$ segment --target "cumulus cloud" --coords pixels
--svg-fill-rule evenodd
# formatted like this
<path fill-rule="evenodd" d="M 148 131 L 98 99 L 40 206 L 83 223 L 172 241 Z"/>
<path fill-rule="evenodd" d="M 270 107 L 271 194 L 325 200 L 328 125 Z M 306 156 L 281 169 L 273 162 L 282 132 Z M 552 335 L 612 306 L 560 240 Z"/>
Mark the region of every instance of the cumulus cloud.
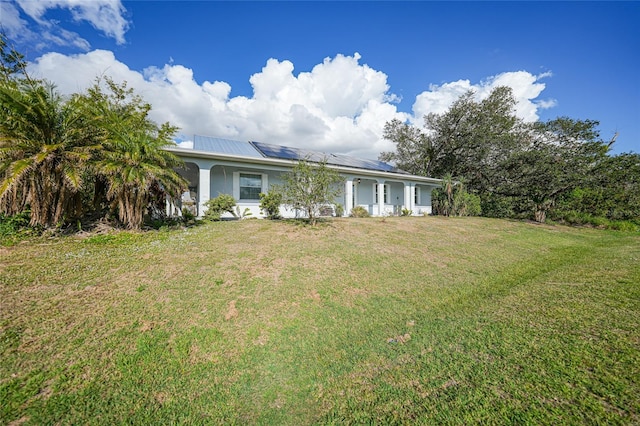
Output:
<path fill-rule="evenodd" d="M 47 11 L 58 8 L 68 10 L 71 14 L 72 19 L 77 22 L 85 21 L 107 36 L 112 38 L 119 44 L 125 44 L 125 34 L 130 24 L 124 17 L 125 9 L 119 0 L 16 0 L 16 3 L 1 1 L 0 6 L 3 19 L 3 25 L 9 38 L 33 43 L 36 49 L 44 49 L 47 45 L 70 46 L 86 51 L 90 49 L 89 42 L 76 33 L 62 28 L 58 22 L 46 18 Z M 20 11 L 14 4 L 17 4 L 24 14 L 33 20 L 36 24 L 33 30 L 29 27 L 29 22 L 21 18 Z"/>
<path fill-rule="evenodd" d="M 443 113 L 460 96 L 470 90 L 474 91 L 476 100 L 486 99 L 493 89 L 499 86 L 507 86 L 511 88 L 516 101 L 515 112 L 517 116 L 528 122 L 538 121 L 538 110 L 552 107 L 556 105 L 556 101 L 552 99 L 546 100 L 536 100 L 545 88 L 545 84 L 540 81 L 544 78 L 552 76 L 550 72 L 537 75 L 524 71 L 502 73 L 488 78 L 476 84 L 472 84 L 469 80 L 460 80 L 453 82 L 430 86 L 429 90 L 421 93 L 417 96 L 413 108 L 414 117 L 419 121 L 427 113 Z"/>
<path fill-rule="evenodd" d="M 513 88 L 518 102 L 517 113 L 525 119 L 536 119 L 536 110 L 554 106 L 553 101 L 536 100 L 545 87 L 539 80 L 547 75 L 536 76 L 523 71 L 496 75 L 476 84 L 463 80 L 431 87 L 417 96 L 412 114 L 398 110 L 397 97 L 390 91 L 386 74 L 361 63 L 357 53 L 352 56 L 339 55 L 325 59 L 310 70 L 294 74 L 294 63 L 286 60 L 269 59 L 261 70 L 249 77 L 253 91 L 252 96 L 230 97 L 231 85 L 222 81 L 196 83 L 191 69 L 178 64 L 167 64 L 161 67 L 150 67 L 140 72 L 130 69 L 109 51 L 97 50 L 72 56 L 49 52 L 30 64 L 30 72 L 36 76 L 53 80 L 61 92 L 68 94 L 84 90 L 91 85 L 97 76 L 107 75 L 118 81 L 126 81 L 153 106 L 150 117 L 159 123 L 168 121 L 181 128 L 180 146 L 191 147 L 193 134 L 199 134 L 241 140 L 251 140 L 360 156 L 364 158 L 377 158 L 380 152 L 392 150 L 394 145 L 382 137 L 384 124 L 392 119 L 421 122 L 422 115 L 429 112 L 444 112 L 452 102 L 469 89 L 475 89 L 478 97 L 486 96 L 493 87 L 506 84 Z"/>

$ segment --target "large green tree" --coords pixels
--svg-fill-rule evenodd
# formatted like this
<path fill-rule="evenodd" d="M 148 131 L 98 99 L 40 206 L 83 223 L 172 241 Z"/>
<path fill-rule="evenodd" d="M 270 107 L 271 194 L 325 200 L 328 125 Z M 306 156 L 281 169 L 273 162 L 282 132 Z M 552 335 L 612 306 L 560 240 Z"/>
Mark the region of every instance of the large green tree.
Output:
<path fill-rule="evenodd" d="M 424 127 L 420 128 L 395 120 L 388 122 L 384 130 L 384 137 L 396 144 L 395 151 L 381 153 L 380 160 L 393 162 L 402 169 L 414 174 L 435 177 L 450 175 L 456 178 L 465 178 L 469 190 L 484 192 L 495 175 L 497 166 L 519 143 L 519 135 L 522 131 L 522 122 L 515 115 L 515 101 L 510 88 L 502 86 L 492 90 L 488 97 L 480 101 L 476 100 L 474 92 L 469 91 L 454 102 L 448 110 L 441 114 L 430 113 L 424 117 Z"/>
<path fill-rule="evenodd" d="M 542 123 L 534 123 L 531 127 L 528 141 L 500 164 L 500 177 L 495 183 L 494 191 L 500 194 L 518 198 L 526 208 L 532 211 L 535 221 L 544 222 L 548 213 L 562 196 L 582 185 L 589 185 L 595 175 L 599 174 L 602 163 L 605 159 L 609 146 L 601 140 L 597 127 L 599 122 L 591 120 L 578 120 L 562 117 Z"/>
<path fill-rule="evenodd" d="M 493 90 L 488 97 L 481 101 L 476 100 L 472 91 L 462 96 L 444 113 L 426 115 L 422 129 L 394 120 L 385 125 L 385 137 L 396 143 L 396 151 L 381 154 L 381 159 L 394 162 L 401 168 L 413 173 L 435 177 L 449 176 L 456 180 L 464 180 L 470 192 L 481 196 L 483 213 L 491 215 L 531 214 L 536 221 L 544 221 L 548 212 L 576 188 L 594 188 L 603 174 L 608 146 L 601 139 L 597 128 L 598 122 L 591 120 L 578 120 L 562 117 L 545 122 L 525 123 L 515 116 L 515 101 L 509 88 L 499 87 Z M 619 188 L 620 199 L 632 200 L 623 189 L 632 185 Z M 618 163 L 609 163 L 610 168 Z"/>

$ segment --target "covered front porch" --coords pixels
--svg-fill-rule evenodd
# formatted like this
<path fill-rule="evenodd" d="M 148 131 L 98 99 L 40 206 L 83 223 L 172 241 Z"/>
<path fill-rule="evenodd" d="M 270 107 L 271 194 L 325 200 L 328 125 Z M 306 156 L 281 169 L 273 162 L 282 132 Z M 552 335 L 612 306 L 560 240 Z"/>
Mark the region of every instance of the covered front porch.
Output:
<path fill-rule="evenodd" d="M 369 177 L 348 176 L 345 182 L 344 197 L 345 216 L 355 207 L 363 207 L 371 216 L 415 215 L 431 214 L 431 192 L 436 186 L 431 184 L 408 181 L 384 179 Z"/>

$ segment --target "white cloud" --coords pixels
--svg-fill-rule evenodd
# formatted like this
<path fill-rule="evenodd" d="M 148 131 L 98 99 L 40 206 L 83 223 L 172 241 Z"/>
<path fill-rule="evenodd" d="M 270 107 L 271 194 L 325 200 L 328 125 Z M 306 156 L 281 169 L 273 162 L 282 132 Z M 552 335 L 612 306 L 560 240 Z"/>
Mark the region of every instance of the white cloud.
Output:
<path fill-rule="evenodd" d="M 474 91 L 476 100 L 486 99 L 493 89 L 499 86 L 507 86 L 511 88 L 516 101 L 515 112 L 517 116 L 528 122 L 538 121 L 537 109 L 546 109 L 556 105 L 556 101 L 552 99 L 546 100 L 535 100 L 545 88 L 545 84 L 540 82 L 541 79 L 552 76 L 550 71 L 537 76 L 525 71 L 516 72 L 506 72 L 488 78 L 477 84 L 473 84 L 468 80 L 461 80 L 440 85 L 432 85 L 429 90 L 421 93 L 417 96 L 413 108 L 414 116 L 419 122 L 424 115 L 431 112 L 442 113 L 461 95 L 470 90 Z"/>
<path fill-rule="evenodd" d="M 91 85 L 97 76 L 108 75 L 118 81 L 126 81 L 153 106 L 150 117 L 159 123 L 168 121 L 181 128 L 182 146 L 192 146 L 191 138 L 196 134 L 243 140 L 251 140 L 360 156 L 364 158 L 377 158 L 380 152 L 393 149 L 393 144 L 382 138 L 384 124 L 394 118 L 413 121 L 417 118 L 420 125 L 422 114 L 429 112 L 444 112 L 452 102 L 469 89 L 475 89 L 479 96 L 486 96 L 493 87 L 503 84 L 513 87 L 519 103 L 518 113 L 531 119 L 539 108 L 552 107 L 554 101 L 535 100 L 545 87 L 540 78 L 525 72 L 504 73 L 474 85 L 466 79 L 431 87 L 417 96 L 412 114 L 398 111 L 395 96 L 388 87 L 386 74 L 359 63 L 360 57 L 357 53 L 352 56 L 338 55 L 314 66 L 311 71 L 295 75 L 293 62 L 269 59 L 261 71 L 249 77 L 254 95 L 230 97 L 231 85 L 221 81 L 199 83 L 195 81 L 192 70 L 181 65 L 167 64 L 162 67 L 150 67 L 140 72 L 130 69 L 109 51 L 96 50 L 87 53 L 68 56 L 56 53 L 45 54 L 30 65 L 30 73 L 52 80 L 62 93 L 68 94 L 84 90 Z"/>
<path fill-rule="evenodd" d="M 558 104 L 557 100 L 553 99 L 549 99 L 545 100 L 540 100 L 533 102 L 541 109 L 547 109 L 552 108 L 558 105 Z"/>
<path fill-rule="evenodd" d="M 2 28 L 10 39 L 15 39 L 20 36 L 20 32 L 27 31 L 27 21 L 21 18 L 19 10 L 11 3 L 0 1 L 0 16 L 2 16 L 2 20 L 1 22 Z"/>
<path fill-rule="evenodd" d="M 125 9 L 119 0 L 16 0 L 22 11 L 36 23 L 33 29 L 29 26 L 29 22 L 21 18 L 19 11 L 12 3 L 1 1 L 0 5 L 3 18 L 2 23 L 11 39 L 32 42 L 37 49 L 42 49 L 49 44 L 53 44 L 61 46 L 72 46 L 85 51 L 89 50 L 90 46 L 89 42 L 76 33 L 63 28 L 59 22 L 46 19 L 47 10 L 59 8 L 68 10 L 71 14 L 72 19 L 77 22 L 85 21 L 107 36 L 115 39 L 118 44 L 125 44 L 124 36 L 129 26 L 128 22 L 124 17 Z"/>

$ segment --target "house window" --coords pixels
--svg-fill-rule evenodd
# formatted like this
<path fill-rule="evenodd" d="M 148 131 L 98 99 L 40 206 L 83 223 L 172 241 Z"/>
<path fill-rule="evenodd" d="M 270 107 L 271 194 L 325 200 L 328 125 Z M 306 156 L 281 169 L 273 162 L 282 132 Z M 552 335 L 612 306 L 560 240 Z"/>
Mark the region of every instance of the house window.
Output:
<path fill-rule="evenodd" d="M 240 173 L 239 179 L 240 199 L 245 200 L 258 200 L 260 199 L 259 195 L 262 191 L 262 176 L 259 174 L 248 174 Z"/>
<path fill-rule="evenodd" d="M 420 188 L 416 187 L 415 186 L 414 203 L 416 205 L 420 205 L 420 198 L 421 200 L 420 193 Z"/>

